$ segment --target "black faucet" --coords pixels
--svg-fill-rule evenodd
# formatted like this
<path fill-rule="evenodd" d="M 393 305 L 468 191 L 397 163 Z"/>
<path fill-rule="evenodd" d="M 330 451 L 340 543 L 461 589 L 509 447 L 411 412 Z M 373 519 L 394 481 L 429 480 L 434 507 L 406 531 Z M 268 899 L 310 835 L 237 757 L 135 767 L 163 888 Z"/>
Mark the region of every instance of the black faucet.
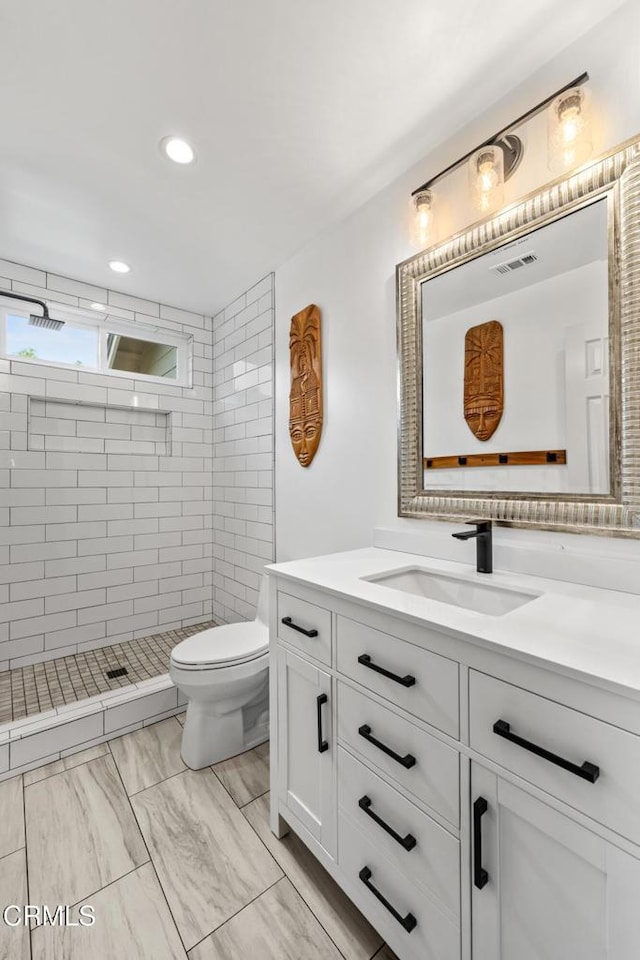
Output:
<path fill-rule="evenodd" d="M 476 554 L 477 572 L 482 573 L 492 573 L 493 568 L 492 551 L 492 526 L 491 521 L 487 520 L 474 521 L 466 521 L 477 528 L 473 531 L 468 531 L 453 533 L 453 537 L 460 540 L 476 539 Z"/>

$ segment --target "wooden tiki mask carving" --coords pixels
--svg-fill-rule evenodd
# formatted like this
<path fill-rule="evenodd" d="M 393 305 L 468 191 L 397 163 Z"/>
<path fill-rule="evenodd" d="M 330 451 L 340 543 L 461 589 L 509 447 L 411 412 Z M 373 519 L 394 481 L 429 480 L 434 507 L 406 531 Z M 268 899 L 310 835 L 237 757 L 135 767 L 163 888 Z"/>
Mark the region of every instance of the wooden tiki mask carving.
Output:
<path fill-rule="evenodd" d="M 489 321 L 469 329 L 465 336 L 464 405 L 464 417 L 472 433 L 481 441 L 486 441 L 493 435 L 501 420 L 504 408 L 504 384 L 503 365 L 504 361 L 503 340 L 503 326 L 497 321 Z"/>
<path fill-rule="evenodd" d="M 318 449 L 322 430 L 323 401 L 322 388 L 321 321 L 320 309 L 313 303 L 292 317 L 289 342 L 290 354 L 291 384 L 289 402 L 289 431 L 294 453 L 301 466 L 306 467 L 310 465 Z"/>

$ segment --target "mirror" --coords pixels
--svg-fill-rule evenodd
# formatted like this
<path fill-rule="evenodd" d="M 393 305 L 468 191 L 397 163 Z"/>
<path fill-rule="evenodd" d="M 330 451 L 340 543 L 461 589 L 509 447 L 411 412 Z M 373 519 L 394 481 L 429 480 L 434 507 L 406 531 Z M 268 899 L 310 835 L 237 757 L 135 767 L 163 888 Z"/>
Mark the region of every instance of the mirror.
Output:
<path fill-rule="evenodd" d="M 421 294 L 423 394 L 423 460 L 425 489 L 587 494 L 609 494 L 609 400 L 608 207 L 606 198 L 602 198 L 422 283 Z"/>
<path fill-rule="evenodd" d="M 399 379 L 400 383 L 398 515 L 427 518 L 486 518 L 513 525 L 640 536 L 640 235 L 636 228 L 640 206 L 640 140 L 634 140 L 460 234 L 401 263 L 397 266 Z"/>

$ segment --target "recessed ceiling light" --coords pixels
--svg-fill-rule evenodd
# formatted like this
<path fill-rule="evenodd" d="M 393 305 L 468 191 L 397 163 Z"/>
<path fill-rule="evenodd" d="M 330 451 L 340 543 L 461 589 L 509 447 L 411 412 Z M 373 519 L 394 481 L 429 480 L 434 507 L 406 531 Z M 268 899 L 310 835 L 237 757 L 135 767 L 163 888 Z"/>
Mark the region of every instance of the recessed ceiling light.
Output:
<path fill-rule="evenodd" d="M 170 159 L 179 164 L 187 164 L 192 163 L 195 157 L 195 153 L 191 145 L 186 141 L 180 138 L 174 137 L 166 137 L 161 143 L 161 148 Z"/>
<path fill-rule="evenodd" d="M 123 261 L 117 260 L 110 260 L 108 264 L 111 270 L 117 273 L 128 273 L 131 269 L 129 265 Z"/>
<path fill-rule="evenodd" d="M 91 304 L 91 309 L 92 309 L 96 311 L 105 311 L 106 308 L 104 304 L 96 302 Z"/>

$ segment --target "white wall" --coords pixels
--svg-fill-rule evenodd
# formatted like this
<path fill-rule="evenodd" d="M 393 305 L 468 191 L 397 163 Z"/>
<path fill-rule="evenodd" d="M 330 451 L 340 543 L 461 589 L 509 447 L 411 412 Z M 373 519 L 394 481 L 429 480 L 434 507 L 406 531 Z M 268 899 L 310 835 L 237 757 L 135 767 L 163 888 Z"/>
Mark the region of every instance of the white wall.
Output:
<path fill-rule="evenodd" d="M 640 132 L 640 65 L 637 39 L 640 34 L 640 4 L 632 0 L 493 106 L 449 142 L 434 146 L 432 154 L 338 225 L 324 233 L 276 271 L 276 522 L 277 558 L 282 560 L 369 545 L 374 526 L 431 531 L 435 525 L 397 519 L 396 426 L 395 264 L 416 252 L 409 246 L 408 197 L 418 185 L 587 68 L 590 73 L 594 110 L 594 150 L 599 153 Z M 312 301 L 320 306 L 323 316 L 325 419 L 321 445 L 311 468 L 301 469 L 293 456 L 288 435 L 288 335 L 291 316 Z M 541 115 L 522 130 L 527 153 L 517 173 L 507 184 L 507 203 L 551 179 L 546 160 L 546 125 Z M 467 202 L 467 174 L 464 168 L 439 186 L 441 219 L 444 234 L 465 228 L 474 218 Z M 586 538 L 544 539 L 545 550 L 564 549 L 567 541 L 584 542 Z M 588 538 L 598 556 L 617 546 L 604 538 Z M 536 536 L 535 532 L 506 530 L 498 536 L 523 540 Z M 633 542 L 626 547 L 640 557 L 640 545 Z M 466 560 L 472 555 L 458 544 Z M 448 525 L 436 525 L 448 532 Z"/>
<path fill-rule="evenodd" d="M 213 475 L 214 523 L 214 615 L 216 619 L 230 622 L 254 618 L 263 566 L 274 558 L 273 493 L 274 456 L 273 431 L 273 342 L 274 308 L 273 274 L 269 274 L 214 317 L 214 446 Z"/>
<path fill-rule="evenodd" d="M 0 359 L 0 669 L 19 666 L 211 619 L 212 603 L 212 378 L 213 338 L 211 318 L 114 292 L 18 264 L 0 260 L 0 288 L 75 307 L 88 308 L 93 300 L 107 304 L 109 315 L 193 337 L 193 386 L 183 387 L 16 360 Z M 60 438 L 39 436 L 35 420 L 28 443 L 30 398 L 45 398 L 31 407 L 44 431 L 59 425 Z M 157 431 L 168 419 L 172 445 L 168 453 Z M 73 438 L 60 424 L 72 424 Z"/>
<path fill-rule="evenodd" d="M 423 329 L 424 456 L 432 457 L 525 450 L 566 449 L 569 460 L 576 445 L 587 441 L 586 435 L 567 437 L 565 401 L 565 339 L 568 326 L 594 324 L 606 337 L 608 317 L 607 300 L 607 262 L 594 262 L 497 298 L 427 322 Z M 473 325 L 491 320 L 500 321 L 504 332 L 504 413 L 496 430 L 490 440 L 480 441 L 470 432 L 463 415 L 465 333 Z M 564 492 L 570 489 L 567 466 L 525 466 L 440 469 L 425 471 L 425 488 Z M 589 493 L 589 478 L 586 470 L 581 484 L 570 487 L 573 493 Z"/>

